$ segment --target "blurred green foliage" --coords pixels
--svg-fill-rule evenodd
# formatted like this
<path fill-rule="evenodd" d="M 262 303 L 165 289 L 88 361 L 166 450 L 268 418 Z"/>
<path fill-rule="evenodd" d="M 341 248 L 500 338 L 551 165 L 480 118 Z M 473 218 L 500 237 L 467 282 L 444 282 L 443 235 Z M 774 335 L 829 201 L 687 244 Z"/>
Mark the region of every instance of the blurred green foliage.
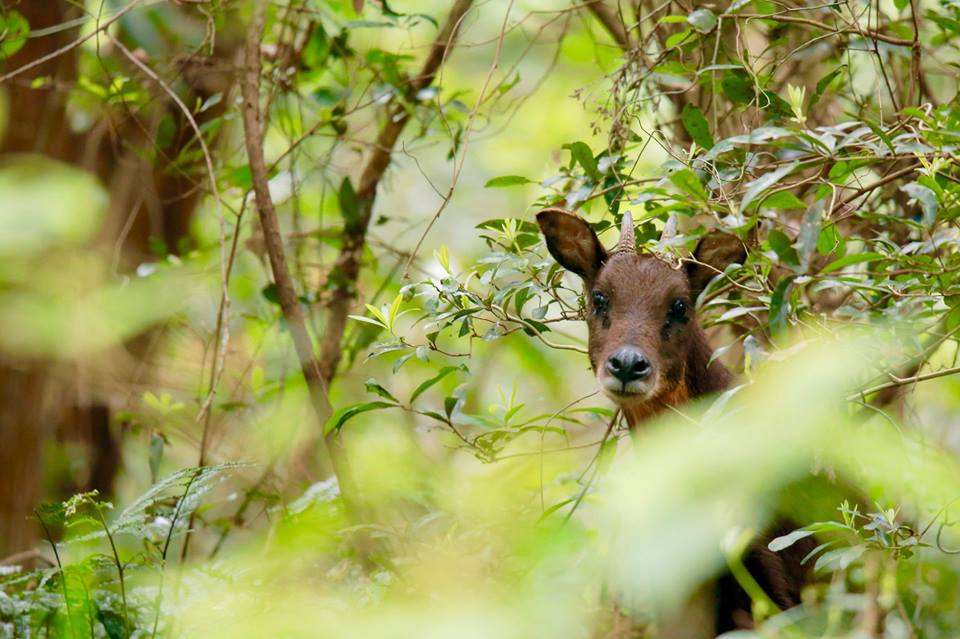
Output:
<path fill-rule="evenodd" d="M 319 344 L 331 299 L 344 291 L 356 295 L 329 395 L 334 414 L 320 424 L 293 349 L 257 217 L 234 73 L 251 14 L 247 2 L 212 1 L 75 3 L 62 24 L 34 27 L 15 6 L 0 11 L 0 57 L 12 73 L 34 41 L 70 34 L 77 76 L 70 83 L 44 69 L 22 85 L 64 92 L 66 129 L 88 142 L 107 136 L 123 151 L 99 167 L 102 149 L 72 163 L 40 153 L 3 153 L 0 166 L 0 362 L 15 369 L 42 366 L 110 406 L 123 455 L 111 495 L 53 488 L 34 514 L 46 538 L 0 565 L 0 637 L 44 637 L 528 637 L 659 636 L 678 619 L 692 627 L 691 596 L 721 572 L 730 570 L 753 597 L 756 628 L 741 637 L 952 637 L 960 628 L 960 568 L 952 509 L 960 492 L 957 365 L 958 293 L 957 49 L 960 9 L 954 2 L 848 2 L 815 7 L 755 0 L 706 6 L 573 4 L 539 0 L 479 4 L 467 13 L 435 83 L 413 94 L 408 88 L 446 17 L 448 2 L 271 1 L 260 45 L 269 185 L 301 306 Z M 739 380 L 729 392 L 675 409 L 631 434 L 596 392 L 586 357 L 581 284 L 549 258 L 530 213 L 547 204 L 578 210 L 608 244 L 625 211 L 633 212 L 640 248 L 679 261 L 708 233 L 719 231 L 741 239 L 749 256 L 715 277 L 697 302 L 699 318 Z M 742 566 L 747 545 L 783 514 L 800 527 L 772 542 L 776 550 L 813 536 L 819 545 L 808 559 L 817 577 L 797 609 L 775 611 Z M 358 279 L 339 269 L 337 259 L 361 224 L 363 166 L 396 112 L 412 115 L 378 188 Z M 182 201 L 193 202 L 178 236 L 161 224 Z M 148 167 L 125 182 L 109 170 L 137 161 Z M 183 179 L 190 187 L 167 198 L 156 185 Z M 330 474 L 339 454 L 348 462 L 350 482 Z M 193 122 L 213 151 L 211 177 Z M 67 476 L 80 465 L 59 440 Z M 672 217 L 680 233 L 665 243 L 660 232 Z"/>

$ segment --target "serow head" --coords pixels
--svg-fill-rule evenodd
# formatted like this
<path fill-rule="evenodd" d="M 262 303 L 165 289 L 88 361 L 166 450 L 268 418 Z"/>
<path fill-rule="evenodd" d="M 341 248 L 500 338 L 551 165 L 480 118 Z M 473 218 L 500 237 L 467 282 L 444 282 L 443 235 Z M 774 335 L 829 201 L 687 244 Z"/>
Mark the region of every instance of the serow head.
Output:
<path fill-rule="evenodd" d="M 733 261 L 742 262 L 745 253 L 737 238 L 724 234 L 711 234 L 702 239 L 691 260 L 679 267 L 651 253 L 641 253 L 636 250 L 633 222 L 629 213 L 624 214 L 620 240 L 610 251 L 604 247 L 589 224 L 577 215 L 559 208 L 549 208 L 537 213 L 537 220 L 551 254 L 561 266 L 578 275 L 584 281 L 586 317 L 588 327 L 590 361 L 601 390 L 623 408 L 635 407 L 656 400 L 667 401 L 685 388 L 691 349 L 706 348 L 703 334 L 696 321 L 694 305 L 699 294 L 711 279 Z M 664 236 L 673 232 L 673 224 L 668 223 Z"/>

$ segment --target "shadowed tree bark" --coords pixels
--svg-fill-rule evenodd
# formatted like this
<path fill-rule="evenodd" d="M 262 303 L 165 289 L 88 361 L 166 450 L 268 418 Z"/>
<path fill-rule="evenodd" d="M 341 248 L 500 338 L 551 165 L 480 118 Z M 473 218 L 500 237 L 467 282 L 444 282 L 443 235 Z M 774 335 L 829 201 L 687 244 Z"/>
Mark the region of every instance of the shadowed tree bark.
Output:
<path fill-rule="evenodd" d="M 109 212 L 96 242 L 119 252 L 121 272 L 156 256 L 151 246 L 161 242 L 169 253 L 180 254 L 197 205 L 206 192 L 206 172 L 202 162 L 183 161 L 180 153 L 196 141 L 183 113 L 163 91 L 132 66 L 124 72 L 140 81 L 152 97 L 145 106 L 127 105 L 105 108 L 101 119 L 81 133 L 72 130 L 66 104 L 78 76 L 79 49 L 75 48 L 19 75 L 0 88 L 6 95 L 9 106 L 6 134 L 0 143 L 0 159 L 12 153 L 35 153 L 76 165 L 96 174 L 110 194 Z M 95 489 L 108 496 L 121 465 L 119 435 L 111 421 L 111 392 L 90 383 L 76 364 L 6 357 L 0 352 L 0 486 L 0 557 L 22 550 L 36 541 L 39 529 L 28 521 L 39 501 L 60 498 L 61 494 L 44 495 L 41 489 L 49 471 L 43 452 L 54 439 L 79 443 L 87 458 L 83 476 L 59 478 L 56 484 L 62 493 Z M 237 40 L 223 32 L 211 57 L 185 56 L 176 62 L 177 89 L 190 105 L 219 93 L 225 94 L 219 104 L 195 116 L 201 125 L 223 114 L 233 82 L 231 60 Z M 24 1 L 9 7 L 25 16 L 33 32 L 65 24 L 82 14 L 69 0 Z M 79 37 L 78 28 L 68 28 L 30 39 L 17 54 L 4 62 L 3 70 L 8 72 L 60 49 Z M 144 335 L 123 345 L 129 356 L 123 359 L 136 365 L 146 356 L 149 340 Z M 136 382 L 136 371 L 150 368 L 128 365 L 121 370 L 125 381 Z M 158 145 L 160 122 L 174 133 Z"/>
<path fill-rule="evenodd" d="M 57 378 L 50 363 L 18 361 L 5 358 L 0 355 L 0 487 L 0 557 L 21 550 L 37 539 L 38 527 L 28 521 L 40 497 L 41 480 L 44 473 L 43 453 L 45 444 L 54 434 L 61 411 L 58 406 L 69 392 L 67 385 Z M 9 117 L 4 138 L 0 144 L 0 159 L 11 153 L 40 153 L 59 160 L 72 161 L 78 148 L 77 137 L 71 132 L 66 116 L 66 94 L 60 87 L 74 83 L 76 78 L 77 58 L 75 50 L 40 65 L 4 86 L 9 105 Z M 49 0 L 45 2 L 24 2 L 14 7 L 24 15 L 33 30 L 59 25 L 80 14 L 66 2 Z M 76 29 L 68 29 L 45 37 L 28 39 L 26 45 L 14 56 L 6 61 L 6 69 L 12 69 L 46 54 L 71 41 L 77 34 Z M 50 77 L 52 81 L 40 88 L 31 88 L 32 80 L 42 77 Z"/>

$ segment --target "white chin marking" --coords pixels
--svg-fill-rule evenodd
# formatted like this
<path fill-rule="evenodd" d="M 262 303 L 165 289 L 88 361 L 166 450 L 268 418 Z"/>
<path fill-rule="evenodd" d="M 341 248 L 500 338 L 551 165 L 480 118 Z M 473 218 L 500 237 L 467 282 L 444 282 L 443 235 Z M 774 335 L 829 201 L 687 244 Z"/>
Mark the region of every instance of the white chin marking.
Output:
<path fill-rule="evenodd" d="M 611 377 L 604 376 L 597 379 L 601 391 L 618 405 L 626 405 L 644 403 L 655 395 L 656 385 L 656 378 L 639 381 L 633 381 L 625 384 Z"/>

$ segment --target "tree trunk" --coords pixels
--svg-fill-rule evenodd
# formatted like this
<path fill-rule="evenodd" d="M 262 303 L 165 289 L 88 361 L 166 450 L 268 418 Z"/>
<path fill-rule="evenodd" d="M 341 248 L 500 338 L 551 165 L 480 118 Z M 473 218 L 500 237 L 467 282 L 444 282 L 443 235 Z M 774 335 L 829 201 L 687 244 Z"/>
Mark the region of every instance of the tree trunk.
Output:
<path fill-rule="evenodd" d="M 97 241 L 111 250 L 121 237 L 119 269 L 123 271 L 155 257 L 150 247 L 157 239 L 174 255 L 182 252 L 196 205 L 205 193 L 206 171 L 201 162 L 185 166 L 173 166 L 182 150 L 194 142 L 194 133 L 180 110 L 162 89 L 132 66 L 128 72 L 156 97 L 143 109 L 128 107 L 107 109 L 105 119 L 81 134 L 72 131 L 66 108 L 69 91 L 77 79 L 79 49 L 74 49 L 32 69 L 0 87 L 9 100 L 9 118 L 4 138 L 0 142 L 0 157 L 15 153 L 38 153 L 95 172 L 110 193 L 109 210 Z M 150 340 L 143 335 L 122 346 L 129 353 L 125 360 L 136 364 L 123 367 L 107 385 L 93 382 L 83 370 L 99 367 L 49 361 L 27 361 L 0 356 L 0 491 L 0 557 L 26 549 L 37 540 L 38 528 L 26 522 L 40 501 L 61 498 L 74 491 L 95 489 L 108 496 L 121 463 L 121 442 L 111 426 L 110 403 L 116 385 L 131 382 L 135 370 L 149 376 L 149 367 L 140 366 Z M 225 94 L 219 104 L 196 116 L 199 124 L 220 116 L 228 103 L 233 80 L 232 60 L 237 40 L 220 33 L 212 59 L 191 56 L 177 69 L 190 94 L 184 100 L 189 106 L 218 92 Z M 77 442 L 89 457 L 85 475 L 59 477 L 52 494 L 44 495 L 41 488 L 49 475 L 43 452 L 54 440 Z M 33 31 L 61 25 L 81 15 L 70 0 L 29 0 L 8 6 L 24 15 Z M 26 45 L 3 65 L 8 72 L 57 50 L 79 37 L 77 28 L 28 39 Z M 156 149 L 159 123 L 168 116 L 172 120 L 174 135 L 165 148 Z M 32 84 L 38 77 L 51 79 L 35 89 Z"/>
<path fill-rule="evenodd" d="M 0 355 L 0 500 L 0 557 L 23 550 L 36 540 L 38 527 L 28 521 L 41 496 L 41 483 L 45 468 L 43 457 L 44 448 L 55 430 L 59 415 L 69 393 L 54 377 L 51 363 L 7 360 Z M 9 103 L 9 117 L 4 138 L 0 144 L 0 157 L 14 153 L 39 153 L 65 161 L 72 161 L 78 147 L 77 140 L 70 130 L 65 108 L 67 95 L 60 87 L 71 84 L 76 78 L 76 52 L 72 51 L 49 61 L 17 77 L 4 87 Z M 47 0 L 43 2 L 27 1 L 11 7 L 21 12 L 35 30 L 57 25 L 77 16 L 78 12 L 65 1 Z M 23 49 L 5 63 L 8 70 L 40 57 L 73 40 L 78 33 L 71 28 L 45 37 L 28 39 Z M 32 80 L 47 76 L 53 80 L 42 88 L 31 88 Z"/>

